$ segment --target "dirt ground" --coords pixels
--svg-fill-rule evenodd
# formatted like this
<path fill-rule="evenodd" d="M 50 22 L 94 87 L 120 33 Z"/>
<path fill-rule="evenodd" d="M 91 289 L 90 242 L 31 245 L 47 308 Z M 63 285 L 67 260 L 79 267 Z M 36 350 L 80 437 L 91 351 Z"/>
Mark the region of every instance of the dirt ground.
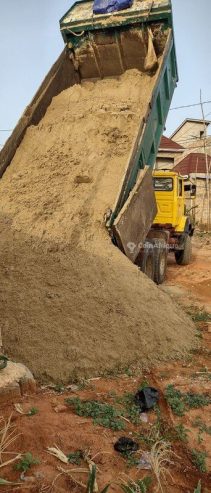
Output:
<path fill-rule="evenodd" d="M 111 483 L 109 492 L 121 492 L 120 483 L 131 478 L 136 481 L 150 475 L 152 482 L 147 492 L 179 493 L 211 492 L 211 478 L 209 474 L 211 463 L 211 405 L 196 406 L 185 409 L 181 416 L 175 414 L 164 396 L 166 388 L 169 384 L 184 394 L 189 393 L 196 398 L 200 394 L 209 395 L 211 385 L 211 371 L 209 367 L 211 348 L 211 295 L 211 236 L 195 236 L 192 264 L 186 267 L 180 267 L 175 264 L 174 259 L 169 257 L 169 265 L 167 281 L 160 289 L 166 291 L 193 316 L 196 322 L 196 335 L 200 343 L 199 349 L 193 351 L 185 360 L 166 363 L 144 372 L 136 368 L 127 368 L 124 375 L 113 374 L 104 378 L 94 379 L 64 389 L 60 385 L 54 388 L 44 387 L 38 388 L 36 394 L 23 397 L 20 403 L 24 412 L 34 409 L 30 415 L 21 415 L 13 405 L 2 407 L 0 413 L 5 420 L 12 414 L 12 425 L 17 438 L 8 448 L 9 452 L 25 454 L 30 451 L 35 459 L 39 459 L 39 464 L 31 467 L 20 480 L 21 471 L 14 470 L 13 463 L 3 467 L 0 476 L 12 482 L 21 482 L 20 485 L 0 486 L 2 492 L 57 493 L 73 492 L 78 493 L 85 492 L 89 472 L 87 457 L 91 457 L 97 467 L 97 481 L 100 493 L 105 484 Z M 68 406 L 65 399 L 70 398 L 99 401 L 115 407 L 121 406 L 129 392 L 132 396 L 144 383 L 158 389 L 160 397 L 158 407 L 139 417 L 138 423 L 133 424 L 133 413 L 119 418 L 125 430 L 114 430 L 93 423 L 92 417 L 76 415 L 72 406 Z M 139 442 L 139 451 L 131 456 L 125 457 L 114 450 L 114 444 L 120 436 L 127 436 Z M 80 464 L 66 464 L 48 454 L 46 449 L 56 445 L 67 455 L 79 450 L 84 453 Z M 143 471 L 137 463 L 145 451 L 151 452 L 151 469 Z M 154 450 L 169 442 L 170 446 L 161 465 Z M 0 456 L 1 462 L 12 459 L 14 455 L 9 454 Z M 196 452 L 197 466 L 194 462 L 193 449 Z M 155 475 L 160 472 L 160 485 Z M 200 480 L 202 488 L 195 490 Z M 202 471 L 206 463 L 206 472 Z"/>

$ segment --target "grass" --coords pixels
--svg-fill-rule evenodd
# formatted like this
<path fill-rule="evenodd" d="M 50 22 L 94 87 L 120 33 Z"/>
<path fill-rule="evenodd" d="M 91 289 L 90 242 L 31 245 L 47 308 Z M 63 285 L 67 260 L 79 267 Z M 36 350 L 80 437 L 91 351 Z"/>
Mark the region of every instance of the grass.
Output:
<path fill-rule="evenodd" d="M 36 407 L 32 407 L 28 412 L 27 415 L 29 416 L 33 416 L 39 413 L 39 411 Z"/>
<path fill-rule="evenodd" d="M 2 485 L 7 486 L 16 485 L 20 485 L 23 483 L 17 482 L 12 482 L 7 480 L 3 478 L 0 478 L 0 486 L 4 486 Z M 9 491 L 8 489 L 7 491 Z"/>
<path fill-rule="evenodd" d="M 211 426 L 207 426 L 203 421 L 200 416 L 196 416 L 195 420 L 192 423 L 192 424 L 194 427 L 198 427 L 200 432 L 202 433 L 206 433 L 210 435 L 211 435 Z"/>
<path fill-rule="evenodd" d="M 81 450 L 77 450 L 77 451 L 67 454 L 67 458 L 69 463 L 73 464 L 80 465 L 83 458 L 83 454 L 82 454 Z"/>
<path fill-rule="evenodd" d="M 192 319 L 195 323 L 200 322 L 207 322 L 211 321 L 211 314 L 204 309 L 198 310 L 197 311 L 194 307 L 190 307 L 188 313 L 191 317 Z"/>
<path fill-rule="evenodd" d="M 147 493 L 152 482 L 152 479 L 149 477 L 145 477 L 144 479 L 135 481 L 129 480 L 127 483 L 126 481 L 120 484 L 121 489 L 123 492 L 124 493 Z"/>
<path fill-rule="evenodd" d="M 168 473 L 170 475 L 169 470 L 168 472 L 168 467 L 173 464 L 171 459 L 172 453 L 171 447 L 169 442 L 166 442 L 162 440 L 158 440 L 152 447 L 149 454 L 149 462 L 150 460 L 152 470 L 156 479 L 159 491 L 163 492 L 163 483 Z"/>
<path fill-rule="evenodd" d="M 171 384 L 167 386 L 165 392 L 165 397 L 173 412 L 175 414 L 178 416 L 183 416 L 185 411 L 185 405 L 183 401 L 182 400 L 182 393 L 178 390 Z"/>
<path fill-rule="evenodd" d="M 210 381 L 211 379 L 211 373 L 208 369 L 207 367 L 203 367 L 196 372 L 191 375 L 192 378 L 194 379 L 198 379 L 206 381 Z"/>
<path fill-rule="evenodd" d="M 137 467 L 139 465 L 140 459 L 132 454 L 126 454 L 125 456 L 127 463 L 126 463 L 128 468 Z"/>
<path fill-rule="evenodd" d="M 122 407 L 121 411 L 121 415 L 125 417 L 130 420 L 133 424 L 139 424 L 140 422 L 140 410 L 139 406 L 136 405 L 134 401 L 134 394 L 130 393 L 126 393 L 122 396 L 114 396 L 112 397 L 114 401 L 116 404 L 121 406 Z"/>
<path fill-rule="evenodd" d="M 207 472 L 206 462 L 207 452 L 201 451 L 195 450 L 197 449 L 192 449 L 192 461 L 195 466 L 196 466 L 199 471 L 203 473 Z"/>
<path fill-rule="evenodd" d="M 150 448 L 154 444 L 160 440 L 166 441 L 166 442 L 178 440 L 178 436 L 176 430 L 170 426 L 168 424 L 165 419 L 166 418 L 162 418 L 159 406 L 157 404 L 154 409 L 154 410 L 156 414 L 156 420 L 149 430 L 145 432 L 141 432 L 135 433 L 136 438 Z"/>
<path fill-rule="evenodd" d="M 65 390 L 65 388 L 63 384 L 56 384 L 53 388 L 55 392 L 59 393 L 63 393 Z"/>
<path fill-rule="evenodd" d="M 198 484 L 196 488 L 196 490 L 195 488 L 193 493 L 201 493 L 201 480 L 199 480 Z"/>
<path fill-rule="evenodd" d="M 134 393 L 125 392 L 122 396 L 118 396 L 114 391 L 111 391 L 108 396 L 113 399 L 114 403 L 120 406 L 121 406 L 121 416 L 123 416 L 128 419 L 131 423 L 136 424 L 140 424 L 140 409 L 139 405 L 136 404 L 134 400 Z M 145 378 L 138 387 L 139 391 L 150 385 L 148 381 Z"/>
<path fill-rule="evenodd" d="M 203 394 L 189 392 L 185 394 L 184 394 L 183 398 L 186 406 L 188 409 L 194 409 L 205 406 L 209 405 L 211 403 L 211 399 L 210 397 Z"/>
<path fill-rule="evenodd" d="M 26 473 L 31 467 L 31 466 L 39 464 L 40 462 L 38 459 L 34 458 L 31 452 L 26 452 L 28 453 L 25 453 L 20 461 L 14 466 L 15 470 L 20 471 Z"/>
<path fill-rule="evenodd" d="M 66 403 L 70 406 L 77 415 L 81 416 L 90 417 L 93 419 L 93 423 L 104 427 L 113 429 L 115 431 L 119 431 L 125 429 L 125 425 L 121 417 L 121 412 L 109 404 L 104 403 L 97 401 L 92 400 L 88 401 L 84 401 L 77 397 L 78 398 L 70 398 L 66 399 Z"/>
<path fill-rule="evenodd" d="M 120 452 L 122 456 L 126 461 L 126 464 L 128 468 L 134 467 L 138 466 L 140 460 L 137 456 L 136 453 L 129 451 L 123 451 L 125 452 Z"/>
<path fill-rule="evenodd" d="M 17 403 L 18 404 L 14 404 L 14 406 L 16 410 L 19 414 L 29 416 L 33 416 L 39 413 L 39 412 L 38 408 L 34 407 L 30 408 L 29 410 L 25 412 L 22 407 L 21 404 Z"/>
<path fill-rule="evenodd" d="M 183 393 L 177 389 L 171 384 L 166 387 L 165 393 L 165 397 L 173 412 L 175 414 L 178 416 L 183 416 L 186 411 L 190 409 L 194 409 L 209 405 L 211 402 L 211 398 L 203 394 L 195 393 L 191 392 Z"/>
<path fill-rule="evenodd" d="M 8 450 L 13 443 L 15 442 L 19 435 L 18 433 L 17 435 L 16 429 L 13 424 L 12 426 L 11 424 L 11 420 L 12 416 L 11 414 L 7 421 L 2 416 L 0 419 L 0 468 L 1 468 L 13 462 L 21 457 L 21 454 L 17 454 L 10 459 L 8 459 L 4 461 L 2 456 L 7 455 L 7 456 L 11 454 L 14 455 L 13 453 Z"/>
<path fill-rule="evenodd" d="M 175 428 L 176 434 L 178 439 L 183 442 L 188 442 L 188 434 L 189 430 L 185 428 L 183 424 L 181 423 L 175 426 Z"/>

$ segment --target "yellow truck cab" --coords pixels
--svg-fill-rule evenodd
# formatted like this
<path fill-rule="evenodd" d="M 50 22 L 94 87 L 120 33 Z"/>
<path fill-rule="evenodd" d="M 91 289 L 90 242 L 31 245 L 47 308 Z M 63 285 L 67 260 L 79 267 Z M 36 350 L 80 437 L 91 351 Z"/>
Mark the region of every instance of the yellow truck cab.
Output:
<path fill-rule="evenodd" d="M 153 185 L 157 207 L 157 213 L 147 237 L 144 247 L 136 262 L 144 273 L 152 279 L 158 284 L 162 283 L 165 279 L 167 264 L 167 256 L 168 252 L 174 252 L 176 262 L 180 265 L 188 265 L 191 259 L 191 237 L 194 231 L 194 225 L 190 216 L 186 214 L 185 199 L 185 195 L 184 178 L 174 171 L 164 170 L 153 170 Z"/>
<path fill-rule="evenodd" d="M 187 216 L 185 214 L 184 178 L 172 171 L 153 171 L 153 183 L 156 199 L 157 207 L 158 211 L 153 224 L 156 224 L 173 228 L 175 232 L 184 233 L 185 228 L 187 220 Z"/>

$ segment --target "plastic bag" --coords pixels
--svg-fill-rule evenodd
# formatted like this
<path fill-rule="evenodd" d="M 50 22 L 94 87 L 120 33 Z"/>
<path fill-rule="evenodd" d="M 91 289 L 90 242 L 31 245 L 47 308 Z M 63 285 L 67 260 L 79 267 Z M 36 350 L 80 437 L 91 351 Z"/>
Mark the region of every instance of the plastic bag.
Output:
<path fill-rule="evenodd" d="M 120 437 L 114 445 L 114 449 L 119 452 L 123 454 L 125 453 L 129 453 L 136 452 L 139 448 L 139 444 L 130 438 L 126 437 Z"/>
<path fill-rule="evenodd" d="M 93 9 L 93 13 L 96 14 L 110 13 L 116 11 L 122 10 L 131 7 L 133 0 L 94 0 Z"/>
<path fill-rule="evenodd" d="M 159 399 L 159 394 L 158 390 L 152 387 L 145 387 L 137 392 L 134 397 L 136 404 L 140 407 L 140 411 L 143 412 L 147 411 L 153 408 L 157 403 Z"/>

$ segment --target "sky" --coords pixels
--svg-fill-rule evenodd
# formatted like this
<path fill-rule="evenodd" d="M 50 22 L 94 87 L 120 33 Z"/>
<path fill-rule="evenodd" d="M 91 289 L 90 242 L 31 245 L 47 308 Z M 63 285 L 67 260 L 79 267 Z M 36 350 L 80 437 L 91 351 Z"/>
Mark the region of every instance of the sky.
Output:
<path fill-rule="evenodd" d="M 71 0 L 0 0 L 0 58 L 1 62 L 0 91 L 0 145 L 2 146 L 10 133 L 1 131 L 12 129 L 31 100 L 43 79 L 63 48 L 63 41 L 59 29 L 59 20 L 72 4 Z M 174 26 L 179 78 L 178 86 L 174 93 L 171 108 L 199 103 L 201 88 L 203 101 L 211 101 L 211 31 L 210 27 L 211 11 L 211 0 L 172 0 L 174 16 Z M 185 118 L 201 118 L 201 106 L 170 110 L 164 134 L 170 136 Z M 204 111 L 207 119 L 211 118 L 211 102 L 204 104 Z"/>

